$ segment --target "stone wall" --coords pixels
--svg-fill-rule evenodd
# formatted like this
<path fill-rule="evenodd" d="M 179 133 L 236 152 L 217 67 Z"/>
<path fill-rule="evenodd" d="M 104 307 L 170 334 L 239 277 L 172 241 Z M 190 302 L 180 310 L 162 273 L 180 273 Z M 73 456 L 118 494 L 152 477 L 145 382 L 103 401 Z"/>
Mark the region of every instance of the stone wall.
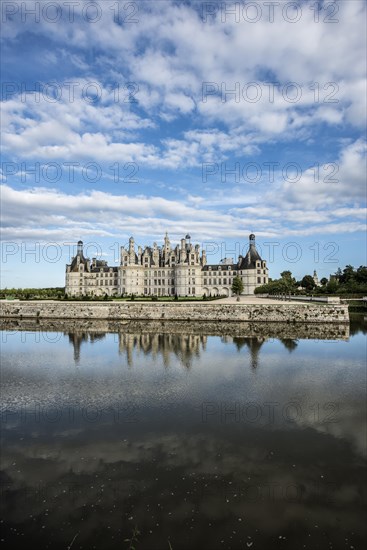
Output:
<path fill-rule="evenodd" d="M 9 302 L 2 301 L 0 305 L 0 316 L 10 318 L 61 319 L 149 320 L 172 321 L 221 321 L 234 322 L 243 321 L 250 322 L 324 323 L 349 323 L 349 314 L 347 305 L 315 304 L 308 303 L 268 304 L 256 305 L 252 304 L 184 303 L 145 303 L 111 302 L 101 303 L 36 301 L 28 302 L 19 301 Z"/>

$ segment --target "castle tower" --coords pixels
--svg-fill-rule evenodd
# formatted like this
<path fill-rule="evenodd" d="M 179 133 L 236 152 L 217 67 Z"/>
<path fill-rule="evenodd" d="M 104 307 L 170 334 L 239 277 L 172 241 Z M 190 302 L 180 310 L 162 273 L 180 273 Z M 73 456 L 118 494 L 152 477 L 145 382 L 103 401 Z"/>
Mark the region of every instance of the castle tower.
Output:
<path fill-rule="evenodd" d="M 168 265 L 170 259 L 171 249 L 170 241 L 168 235 L 167 230 L 165 236 L 164 240 L 164 244 L 162 254 L 162 264 L 164 265 Z"/>
<path fill-rule="evenodd" d="M 133 237 L 130 237 L 129 242 L 129 263 L 130 265 L 136 263 L 135 246 L 135 242 Z"/>
<path fill-rule="evenodd" d="M 242 279 L 244 286 L 244 294 L 253 294 L 256 287 L 268 283 L 268 270 L 265 262 L 260 256 L 256 247 L 256 240 L 255 236 L 252 232 L 249 236 L 249 248 L 245 257 L 239 257 L 238 266 L 238 274 Z"/>
<path fill-rule="evenodd" d="M 135 246 L 134 243 L 134 238 L 132 237 L 130 237 L 129 242 L 129 253 L 135 252 L 134 251 Z"/>
<path fill-rule="evenodd" d="M 202 253 L 202 266 L 204 267 L 207 263 L 206 250 L 203 250 Z"/>
<path fill-rule="evenodd" d="M 181 244 L 179 254 L 179 262 L 176 266 L 175 273 L 175 282 L 176 292 L 178 296 L 184 296 L 188 295 L 188 273 L 187 250 L 187 242 L 185 238 L 181 238 Z"/>
<path fill-rule="evenodd" d="M 181 240 L 180 257 L 180 264 L 184 264 L 186 262 L 187 254 L 186 245 L 186 241 L 183 237 Z"/>

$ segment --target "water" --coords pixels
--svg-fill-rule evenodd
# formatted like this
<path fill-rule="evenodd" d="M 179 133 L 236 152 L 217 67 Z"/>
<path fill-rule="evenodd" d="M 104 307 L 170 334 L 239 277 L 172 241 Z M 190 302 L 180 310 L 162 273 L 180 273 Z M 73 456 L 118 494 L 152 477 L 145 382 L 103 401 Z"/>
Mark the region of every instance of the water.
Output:
<path fill-rule="evenodd" d="M 360 315 L 349 326 L 324 326 L 195 324 L 79 322 L 3 322 L 2 345 L 2 539 L 6 548 L 99 549 L 183 550 L 190 549 L 357 549 L 365 547 L 366 371 L 366 324 Z"/>

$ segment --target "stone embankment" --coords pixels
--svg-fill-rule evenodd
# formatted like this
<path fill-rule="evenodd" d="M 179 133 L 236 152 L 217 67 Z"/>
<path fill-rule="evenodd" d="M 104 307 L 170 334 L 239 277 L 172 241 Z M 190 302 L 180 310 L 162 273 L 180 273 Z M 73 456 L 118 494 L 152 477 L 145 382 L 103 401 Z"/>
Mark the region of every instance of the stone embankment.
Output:
<path fill-rule="evenodd" d="M 35 333 L 40 332 L 50 333 L 55 332 L 76 335 L 113 333 L 138 335 L 143 334 L 149 335 L 166 334 L 181 336 L 199 335 L 229 337 L 267 339 L 271 338 L 288 339 L 348 340 L 350 334 L 348 323 L 297 323 L 275 322 L 240 322 L 202 321 L 152 321 L 130 320 L 108 320 L 60 319 L 10 318 L 0 318 L 0 329 L 11 333 L 27 331 Z"/>
<path fill-rule="evenodd" d="M 99 319 L 112 320 L 155 321 L 185 321 L 254 322 L 319 323 L 349 323 L 349 314 L 347 305 L 341 305 L 302 303 L 273 304 L 209 303 L 197 303 L 193 302 L 185 303 L 169 303 L 91 302 L 13 301 L 12 302 L 2 301 L 0 305 L 0 317 L 4 318 L 33 319 L 72 319 L 95 320 Z"/>

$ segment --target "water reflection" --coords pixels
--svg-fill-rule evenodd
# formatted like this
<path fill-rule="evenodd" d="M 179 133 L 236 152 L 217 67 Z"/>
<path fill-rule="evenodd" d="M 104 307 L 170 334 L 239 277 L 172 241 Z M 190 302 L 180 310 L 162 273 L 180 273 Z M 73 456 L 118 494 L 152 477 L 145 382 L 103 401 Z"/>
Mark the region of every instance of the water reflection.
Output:
<path fill-rule="evenodd" d="M 135 527 L 139 532 L 133 545 L 138 550 L 157 550 L 273 548 L 363 548 L 366 541 L 364 488 L 365 456 L 365 329 L 354 326 L 350 336 L 346 327 L 271 325 L 224 326 L 214 323 L 207 327 L 184 324 L 107 324 L 109 331 L 104 331 L 104 323 L 58 323 L 33 325 L 27 321 L 6 325 L 9 332 L 3 342 L 2 490 L 5 546 L 13 549 L 29 547 L 47 548 L 128 549 Z"/>
<path fill-rule="evenodd" d="M 366 335 L 367 333 L 367 314 L 354 313 L 350 313 L 350 335 L 352 336 L 356 335 L 360 333 Z"/>
<path fill-rule="evenodd" d="M 250 353 L 252 360 L 252 369 L 256 369 L 259 364 L 259 353 L 263 343 L 275 338 L 279 340 L 290 353 L 296 349 L 298 339 L 339 340 L 345 340 L 349 338 L 349 326 L 344 324 L 306 324 L 298 323 L 297 325 L 281 323 L 232 323 L 162 322 L 151 321 L 143 322 L 94 321 L 48 320 L 35 321 L 31 319 L 14 320 L 10 319 L 2 319 L 0 323 L 0 328 L 10 331 L 19 331 L 46 332 L 61 331 L 67 336 L 74 349 L 74 360 L 77 365 L 80 361 L 82 343 L 93 343 L 105 338 L 107 334 L 113 333 L 118 335 L 118 349 L 120 354 L 126 354 L 128 365 L 133 366 L 133 357 L 136 352 L 142 352 L 155 357 L 160 355 L 165 366 L 170 365 L 170 355 L 175 355 L 187 369 L 191 368 L 193 358 L 205 351 L 208 336 L 221 336 L 224 343 L 234 342 L 239 352 L 245 345 Z"/>
<path fill-rule="evenodd" d="M 93 344 L 93 343 L 105 338 L 107 334 L 103 333 L 99 333 L 91 332 L 93 333 L 85 332 L 76 331 L 72 332 L 66 333 L 68 335 L 69 341 L 72 345 L 74 350 L 74 360 L 77 365 L 80 361 L 81 345 L 88 342 Z M 37 329 L 35 327 L 33 330 Z"/>
<path fill-rule="evenodd" d="M 175 355 L 183 366 L 190 370 L 192 363 L 192 359 L 199 356 L 201 351 L 205 351 L 207 336 L 203 335 L 154 334 L 150 333 L 140 334 L 118 333 L 118 345 L 119 353 L 126 355 L 126 359 L 129 366 L 133 366 L 133 358 L 136 353 L 142 352 L 146 355 L 151 355 L 154 357 L 161 356 L 164 366 L 169 366 L 171 353 Z"/>

